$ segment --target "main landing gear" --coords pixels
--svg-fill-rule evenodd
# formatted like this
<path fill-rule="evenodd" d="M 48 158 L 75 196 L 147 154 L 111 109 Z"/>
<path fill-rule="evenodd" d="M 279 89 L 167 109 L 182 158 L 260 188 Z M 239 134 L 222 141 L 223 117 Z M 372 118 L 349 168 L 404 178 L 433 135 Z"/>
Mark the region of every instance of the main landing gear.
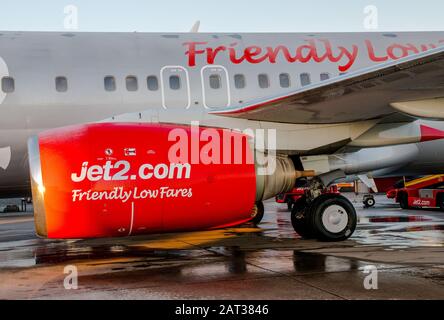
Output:
<path fill-rule="evenodd" d="M 253 218 L 251 221 L 253 224 L 258 225 L 262 222 L 264 215 L 265 211 L 263 202 L 257 202 L 253 210 Z"/>
<path fill-rule="evenodd" d="M 301 198 L 294 206 L 291 213 L 291 218 L 292 224 L 296 232 L 305 239 L 317 239 L 323 241 L 342 241 L 346 240 L 352 236 L 357 226 L 357 216 L 356 211 L 352 203 L 347 199 L 339 194 L 325 193 L 325 188 L 320 188 L 324 184 L 318 182 L 312 183 L 305 197 Z"/>

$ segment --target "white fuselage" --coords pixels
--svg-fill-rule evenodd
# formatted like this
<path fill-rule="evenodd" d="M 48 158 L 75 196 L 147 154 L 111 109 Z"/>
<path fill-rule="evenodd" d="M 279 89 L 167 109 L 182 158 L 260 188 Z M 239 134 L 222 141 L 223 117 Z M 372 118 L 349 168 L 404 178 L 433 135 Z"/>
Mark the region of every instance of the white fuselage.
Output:
<path fill-rule="evenodd" d="M 412 33 L 252 34 L 204 34 L 70 33 L 4 32 L 0 34 L 0 77 L 2 81 L 0 91 L 0 195 L 24 193 L 29 187 L 26 145 L 28 138 L 46 129 L 81 123 L 109 120 L 184 123 L 199 121 L 206 125 L 231 128 L 275 128 L 278 132 L 278 149 L 287 152 L 304 153 L 351 137 L 342 134 L 344 126 L 352 126 L 364 132 L 371 126 L 374 116 L 371 109 L 363 111 L 360 116 L 339 113 L 337 117 L 314 122 L 301 118 L 300 124 L 271 123 L 226 118 L 212 115 L 211 111 L 229 108 L 290 92 L 301 87 L 374 65 L 441 46 L 444 41 L 444 32 Z M 307 139 L 303 137 L 303 131 L 319 129 Z M 330 132 L 329 136 L 317 132 Z M 387 114 L 394 112 L 387 107 Z"/>

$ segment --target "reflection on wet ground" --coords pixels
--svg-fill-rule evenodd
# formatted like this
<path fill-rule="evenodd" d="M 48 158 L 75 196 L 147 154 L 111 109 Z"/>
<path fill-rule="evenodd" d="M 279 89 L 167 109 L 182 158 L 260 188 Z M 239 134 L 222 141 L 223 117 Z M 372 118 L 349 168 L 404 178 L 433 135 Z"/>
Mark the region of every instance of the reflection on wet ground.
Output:
<path fill-rule="evenodd" d="M 359 223 L 359 229 L 356 235 L 355 240 L 363 244 L 381 245 L 393 249 L 409 248 L 428 247 L 444 247 L 444 212 L 437 210 L 403 210 L 396 206 L 387 205 L 386 209 L 379 207 L 373 209 L 363 210 L 360 214 Z"/>
<path fill-rule="evenodd" d="M 266 203 L 266 218 L 259 228 L 249 225 L 223 230 L 138 237 L 127 239 L 110 239 L 79 241 L 51 241 L 38 239 L 33 236 L 32 218 L 0 219 L 0 298 L 23 298 L 150 299 L 199 298 L 215 299 L 352 299 L 356 298 L 373 299 L 379 298 L 444 299 L 443 275 L 444 271 L 444 213 L 437 211 L 403 211 L 379 198 L 380 203 L 375 209 L 363 210 L 361 204 L 357 204 L 360 220 L 359 228 L 352 240 L 341 243 L 325 243 L 303 240 L 293 231 L 288 213 L 283 206 L 270 202 Z M 79 290 L 69 292 L 63 288 L 63 268 L 67 265 L 76 265 L 79 270 Z M 369 265 L 375 265 L 380 272 L 380 287 L 385 290 L 369 291 L 364 288 L 365 268 Z"/>

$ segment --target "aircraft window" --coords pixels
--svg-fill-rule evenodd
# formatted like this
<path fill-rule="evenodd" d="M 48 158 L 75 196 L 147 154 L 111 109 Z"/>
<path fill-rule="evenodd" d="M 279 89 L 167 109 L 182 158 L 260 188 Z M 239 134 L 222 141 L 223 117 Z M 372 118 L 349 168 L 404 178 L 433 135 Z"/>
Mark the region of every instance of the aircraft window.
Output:
<path fill-rule="evenodd" d="M 15 82 L 13 78 L 11 77 L 3 77 L 2 80 L 2 91 L 5 93 L 11 93 L 15 91 Z"/>
<path fill-rule="evenodd" d="M 321 73 L 320 78 L 321 81 L 324 81 L 330 79 L 330 74 L 328 73 Z"/>
<path fill-rule="evenodd" d="M 106 78 L 105 76 L 104 82 L 105 90 L 111 92 L 116 90 L 116 82 L 114 77 L 112 76 L 107 76 Z"/>
<path fill-rule="evenodd" d="M 306 86 L 311 84 L 310 74 L 306 73 L 304 73 L 300 75 L 301 83 L 302 86 Z"/>
<path fill-rule="evenodd" d="M 126 86 L 127 90 L 133 92 L 138 90 L 138 82 L 137 77 L 133 76 L 128 76 L 126 79 Z"/>
<path fill-rule="evenodd" d="M 264 74 L 260 74 L 258 77 L 258 80 L 260 88 L 265 89 L 270 87 L 270 84 L 268 75 Z"/>
<path fill-rule="evenodd" d="M 171 77 L 170 75 L 169 81 L 170 89 L 173 90 L 180 90 L 181 86 L 181 82 L 180 77 L 176 75 L 172 75 Z"/>
<path fill-rule="evenodd" d="M 235 87 L 238 89 L 244 89 L 246 86 L 246 80 L 244 75 L 242 74 L 238 74 L 234 76 L 235 83 Z"/>
<path fill-rule="evenodd" d="M 280 74 L 280 86 L 283 88 L 289 88 L 290 86 L 290 75 L 286 73 L 282 73 L 284 74 Z"/>
<path fill-rule="evenodd" d="M 209 78 L 210 82 L 210 86 L 211 88 L 216 90 L 221 88 L 221 77 L 219 75 L 215 74 L 216 75 L 211 75 Z"/>
<path fill-rule="evenodd" d="M 56 77 L 55 82 L 57 92 L 67 92 L 68 90 L 68 81 L 66 77 Z"/>
<path fill-rule="evenodd" d="M 159 88 L 158 78 L 155 76 L 149 76 L 147 79 L 147 85 L 149 90 L 152 91 L 157 91 Z"/>

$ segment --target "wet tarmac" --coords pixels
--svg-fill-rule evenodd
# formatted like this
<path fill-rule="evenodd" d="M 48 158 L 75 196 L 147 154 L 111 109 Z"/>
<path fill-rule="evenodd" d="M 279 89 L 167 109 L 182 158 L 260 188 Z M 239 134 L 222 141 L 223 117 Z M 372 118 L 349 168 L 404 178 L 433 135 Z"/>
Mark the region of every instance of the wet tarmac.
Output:
<path fill-rule="evenodd" d="M 378 206 L 365 210 L 359 200 L 355 200 L 360 222 L 352 240 L 340 243 L 325 243 L 303 240 L 294 232 L 285 205 L 279 205 L 271 201 L 266 203 L 266 217 L 259 227 L 248 225 L 223 230 L 116 239 L 81 241 L 52 241 L 37 239 L 34 234 L 33 221 L 30 214 L 0 215 L 0 299 L 254 299 L 274 300 L 282 299 L 444 299 L 444 213 L 436 210 L 403 210 L 383 197 L 378 197 Z M 75 266 L 78 272 L 78 290 L 68 290 L 64 288 L 66 266 Z M 369 275 L 374 288 L 368 291 Z"/>

